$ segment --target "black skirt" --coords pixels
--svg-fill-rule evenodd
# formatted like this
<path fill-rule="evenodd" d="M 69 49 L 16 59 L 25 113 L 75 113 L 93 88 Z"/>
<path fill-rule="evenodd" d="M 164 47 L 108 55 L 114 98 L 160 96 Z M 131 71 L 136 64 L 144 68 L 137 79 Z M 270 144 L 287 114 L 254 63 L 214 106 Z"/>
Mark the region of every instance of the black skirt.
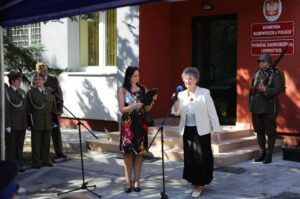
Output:
<path fill-rule="evenodd" d="M 185 179 L 193 185 L 198 186 L 202 186 L 210 184 L 213 178 L 213 170 L 214 164 L 213 155 L 211 147 L 211 136 L 210 134 L 199 136 L 196 127 L 192 127 L 186 126 L 183 137 L 184 151 L 184 162 L 183 179 Z"/>

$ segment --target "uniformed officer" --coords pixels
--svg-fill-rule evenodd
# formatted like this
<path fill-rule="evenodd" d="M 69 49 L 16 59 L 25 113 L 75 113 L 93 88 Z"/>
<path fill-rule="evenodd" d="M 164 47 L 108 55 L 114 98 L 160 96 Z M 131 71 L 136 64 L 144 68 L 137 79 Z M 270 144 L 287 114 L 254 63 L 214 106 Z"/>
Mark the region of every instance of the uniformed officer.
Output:
<path fill-rule="evenodd" d="M 53 166 L 49 158 L 50 148 L 50 142 L 51 132 L 53 128 L 54 122 L 53 118 L 53 114 L 57 113 L 56 101 L 54 96 L 51 93 L 51 89 L 44 86 L 45 80 L 43 74 L 36 74 L 34 78 L 34 82 L 35 86 L 28 91 L 27 96 L 27 100 L 30 114 L 32 115 L 32 126 L 31 130 L 32 150 L 32 167 L 37 169 L 43 166 Z"/>
<path fill-rule="evenodd" d="M 42 62 L 38 62 L 36 65 L 36 69 L 37 73 L 40 73 L 44 75 L 46 81 L 45 83 L 45 87 L 49 87 L 55 91 L 62 99 L 63 97 L 63 96 L 60 84 L 58 78 L 48 74 L 48 67 L 44 64 Z M 52 137 L 53 145 L 55 152 L 55 153 L 58 158 L 62 157 L 65 158 L 66 156 L 63 152 L 63 147 L 62 142 L 61 131 L 59 126 L 56 127 L 52 129 Z M 59 102 L 57 99 L 57 106 L 59 118 L 62 115 L 63 111 L 63 102 Z"/>
<path fill-rule="evenodd" d="M 258 62 L 260 69 L 253 75 L 250 87 L 249 102 L 249 109 L 252 113 L 252 122 L 254 127 L 254 131 L 257 133 L 257 137 L 258 143 L 260 150 L 260 155 L 253 161 L 258 162 L 262 162 L 267 164 L 272 162 L 272 154 L 274 147 L 276 139 L 276 129 L 277 125 L 276 121 L 276 117 L 279 110 L 279 106 L 278 95 L 282 92 L 283 88 L 280 77 L 277 70 L 272 70 L 271 72 L 270 66 L 272 62 L 272 57 L 268 54 L 263 54 L 259 57 Z M 270 71 L 269 81 L 264 85 L 262 82 L 263 80 Z M 268 137 L 268 147 L 266 150 L 266 134 Z"/>
<path fill-rule="evenodd" d="M 6 160 L 10 160 L 15 162 L 18 165 L 21 172 L 24 171 L 23 166 L 23 148 L 25 136 L 27 125 L 27 111 L 26 96 L 25 91 L 20 88 L 22 82 L 21 73 L 13 71 L 8 74 L 10 86 L 5 90 L 5 126 L 6 130 L 5 137 L 5 148 L 6 148 L 5 152 Z"/>

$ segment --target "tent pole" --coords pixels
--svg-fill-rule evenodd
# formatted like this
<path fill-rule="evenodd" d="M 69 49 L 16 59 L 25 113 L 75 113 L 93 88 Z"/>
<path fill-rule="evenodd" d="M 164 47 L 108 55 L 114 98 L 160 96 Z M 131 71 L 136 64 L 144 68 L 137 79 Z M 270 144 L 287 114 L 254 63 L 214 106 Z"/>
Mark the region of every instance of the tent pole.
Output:
<path fill-rule="evenodd" d="M 0 144 L 1 150 L 0 159 L 3 160 L 5 159 L 5 106 L 4 99 L 5 101 L 4 94 L 4 54 L 3 47 L 4 43 L 3 38 L 3 29 L 1 25 L 0 26 L 0 134 L 1 132 L 0 140 Z"/>

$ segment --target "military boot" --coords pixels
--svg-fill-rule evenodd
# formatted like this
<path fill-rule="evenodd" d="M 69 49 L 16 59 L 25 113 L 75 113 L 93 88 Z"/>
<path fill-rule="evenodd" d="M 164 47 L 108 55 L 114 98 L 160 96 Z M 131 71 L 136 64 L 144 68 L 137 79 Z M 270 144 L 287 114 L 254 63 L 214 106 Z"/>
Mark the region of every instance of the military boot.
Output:
<path fill-rule="evenodd" d="M 268 137 L 268 145 L 267 154 L 263 163 L 266 164 L 268 164 L 272 162 L 272 155 L 274 147 L 276 140 L 276 135 L 273 131 L 272 133 L 267 133 Z"/>
<path fill-rule="evenodd" d="M 260 149 L 260 153 L 258 157 L 253 160 L 256 162 L 260 162 L 264 161 L 266 154 L 266 149 L 265 144 L 266 146 L 266 141 L 265 134 L 262 132 L 257 132 L 257 137 L 258 145 Z"/>
<path fill-rule="evenodd" d="M 266 154 L 265 152 L 261 152 L 258 157 L 254 159 L 254 162 L 261 162 L 265 160 Z"/>

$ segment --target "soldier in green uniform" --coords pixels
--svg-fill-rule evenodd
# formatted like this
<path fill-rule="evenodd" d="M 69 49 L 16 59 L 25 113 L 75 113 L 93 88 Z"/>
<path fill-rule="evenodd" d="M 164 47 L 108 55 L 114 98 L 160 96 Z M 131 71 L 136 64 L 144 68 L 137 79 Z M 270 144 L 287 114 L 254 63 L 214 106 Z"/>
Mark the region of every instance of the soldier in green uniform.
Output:
<path fill-rule="evenodd" d="M 5 126 L 6 130 L 5 137 L 5 147 L 6 149 L 5 154 L 6 160 L 10 160 L 15 162 L 18 165 L 21 172 L 24 171 L 23 166 L 23 148 L 25 136 L 27 125 L 27 110 L 26 95 L 25 91 L 20 88 L 22 82 L 21 73 L 12 71 L 8 74 L 10 86 L 5 90 Z"/>
<path fill-rule="evenodd" d="M 36 69 L 37 73 L 40 73 L 44 75 L 46 81 L 45 83 L 45 87 L 49 87 L 55 91 L 56 92 L 57 92 L 60 97 L 63 98 L 62 90 L 58 78 L 48 74 L 48 67 L 44 64 L 42 62 L 38 62 L 36 65 Z M 63 149 L 62 140 L 61 131 L 59 126 L 55 127 L 54 127 L 52 131 L 52 137 L 53 145 L 55 152 L 55 153 L 58 158 L 62 157 L 64 158 L 67 156 L 63 153 Z M 59 118 L 62 115 L 63 111 L 63 103 L 58 101 L 57 102 L 57 106 Z"/>
<path fill-rule="evenodd" d="M 54 123 L 53 116 L 54 113 L 57 113 L 56 102 L 55 97 L 51 93 L 51 89 L 44 86 L 45 80 L 43 74 L 36 74 L 34 78 L 34 82 L 35 86 L 28 91 L 27 95 L 27 99 L 30 115 L 31 113 L 32 119 L 31 137 L 32 143 L 32 167 L 37 169 L 43 166 L 53 166 L 49 158 L 50 148 L 50 142 L 51 132 L 53 128 Z"/>
<path fill-rule="evenodd" d="M 267 164 L 272 162 L 272 154 L 274 147 L 276 139 L 276 129 L 277 125 L 276 120 L 277 114 L 279 110 L 279 106 L 278 95 L 282 92 L 283 88 L 279 74 L 277 70 L 270 71 L 270 66 L 272 62 L 271 56 L 267 54 L 262 54 L 258 60 L 260 70 L 256 71 L 252 78 L 250 87 L 249 102 L 249 109 L 252 113 L 252 121 L 255 131 L 257 135 L 258 144 L 260 149 L 260 155 L 253 161 L 258 162 L 262 162 Z M 262 84 L 262 82 L 265 77 L 269 72 L 272 72 L 266 85 Z M 266 150 L 266 134 L 269 137 L 267 142 L 268 146 Z M 257 87 L 257 91 L 258 92 L 254 93 L 252 88 Z"/>

